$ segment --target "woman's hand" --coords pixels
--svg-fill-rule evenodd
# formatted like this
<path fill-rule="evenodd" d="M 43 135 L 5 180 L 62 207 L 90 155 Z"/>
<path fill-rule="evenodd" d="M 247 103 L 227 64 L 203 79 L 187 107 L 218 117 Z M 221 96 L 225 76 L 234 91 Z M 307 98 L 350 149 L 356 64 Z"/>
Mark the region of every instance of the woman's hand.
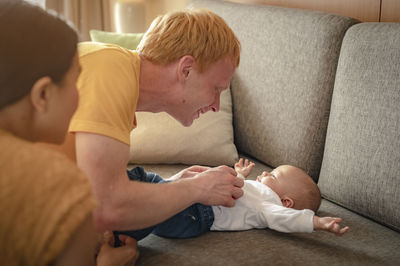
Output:
<path fill-rule="evenodd" d="M 104 233 L 104 241 L 100 248 L 96 261 L 98 266 L 131 266 L 135 264 L 139 256 L 139 252 L 137 249 L 137 244 L 136 240 L 130 237 L 124 235 L 120 235 L 119 238 L 122 244 L 122 246 L 114 248 L 114 235 L 108 231 Z"/>

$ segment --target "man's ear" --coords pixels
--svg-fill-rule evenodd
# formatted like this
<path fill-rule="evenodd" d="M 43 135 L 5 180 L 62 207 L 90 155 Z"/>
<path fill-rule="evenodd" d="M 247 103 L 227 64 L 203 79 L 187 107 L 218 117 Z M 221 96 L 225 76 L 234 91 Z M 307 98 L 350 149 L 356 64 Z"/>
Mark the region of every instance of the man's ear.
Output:
<path fill-rule="evenodd" d="M 179 59 L 178 66 L 178 70 L 177 68 L 178 74 L 178 78 L 180 81 L 184 81 L 188 78 L 190 73 L 193 69 L 195 64 L 195 60 L 193 56 L 189 55 L 186 55 Z"/>
<path fill-rule="evenodd" d="M 281 199 L 282 204 L 284 207 L 291 208 L 294 206 L 294 200 L 291 198 L 287 196 L 283 196 Z"/>
<path fill-rule="evenodd" d="M 51 88 L 53 84 L 51 78 L 47 76 L 39 79 L 35 82 L 31 90 L 30 96 L 32 104 L 37 111 L 41 112 L 45 112 L 48 108 L 49 101 L 51 94 Z"/>

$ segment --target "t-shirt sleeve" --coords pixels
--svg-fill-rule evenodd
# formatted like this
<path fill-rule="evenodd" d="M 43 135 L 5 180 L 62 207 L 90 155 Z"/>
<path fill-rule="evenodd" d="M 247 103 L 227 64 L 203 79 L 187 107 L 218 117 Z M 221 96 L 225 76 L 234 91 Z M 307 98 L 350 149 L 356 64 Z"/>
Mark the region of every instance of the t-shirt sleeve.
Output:
<path fill-rule="evenodd" d="M 260 221 L 264 224 L 264 226 L 277 231 L 282 232 L 290 233 L 291 232 L 307 232 L 309 233 L 313 232 L 313 222 L 314 212 L 308 209 L 298 210 L 281 206 L 274 204 L 268 203 L 262 204 L 262 208 L 259 213 L 260 217 Z"/>
<path fill-rule="evenodd" d="M 80 59 L 82 68 L 82 72 L 78 81 L 78 86 L 80 98 L 79 106 L 71 121 L 69 132 L 88 132 L 107 136 L 130 145 L 130 131 L 135 127 L 135 113 L 138 96 L 138 86 L 139 74 L 133 65 L 129 52 L 115 48 L 116 49 L 106 49 L 83 55 Z"/>

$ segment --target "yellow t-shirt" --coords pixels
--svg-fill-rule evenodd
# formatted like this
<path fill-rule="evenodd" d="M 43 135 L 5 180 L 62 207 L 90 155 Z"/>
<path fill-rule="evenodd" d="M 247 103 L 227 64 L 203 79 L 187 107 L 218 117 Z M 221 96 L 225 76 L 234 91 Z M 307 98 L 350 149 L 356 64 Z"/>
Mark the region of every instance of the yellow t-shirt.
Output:
<path fill-rule="evenodd" d="M 139 93 L 140 58 L 137 52 L 132 50 L 128 50 L 115 45 L 90 42 L 82 42 L 78 47 L 82 72 L 78 81 L 78 87 L 80 99 L 78 108 L 71 121 L 69 132 L 89 132 L 107 136 L 130 145 L 130 133 L 136 126 L 136 119 L 135 114 Z"/>
<path fill-rule="evenodd" d="M 74 163 L 58 152 L 45 148 L 40 144 L 35 144 L 19 138 L 6 131 L 0 129 L 0 224 L 0 264 L 9 266 L 18 265 L 47 265 L 55 259 L 66 246 L 68 240 L 95 208 L 95 201 L 88 178 L 80 171 Z"/>

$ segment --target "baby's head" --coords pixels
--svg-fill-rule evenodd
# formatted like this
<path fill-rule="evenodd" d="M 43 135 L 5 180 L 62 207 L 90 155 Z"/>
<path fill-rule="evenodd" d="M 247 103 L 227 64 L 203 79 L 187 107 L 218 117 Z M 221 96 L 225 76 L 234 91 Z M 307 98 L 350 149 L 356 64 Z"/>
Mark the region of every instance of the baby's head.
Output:
<path fill-rule="evenodd" d="M 305 209 L 309 209 L 315 212 L 318 210 L 321 202 L 321 195 L 318 187 L 312 179 L 302 170 L 296 167 L 288 165 L 283 165 L 274 169 L 270 172 L 264 172 L 259 176 L 257 177 L 257 181 L 266 185 L 272 189 L 281 199 L 283 206 L 300 210 Z"/>

